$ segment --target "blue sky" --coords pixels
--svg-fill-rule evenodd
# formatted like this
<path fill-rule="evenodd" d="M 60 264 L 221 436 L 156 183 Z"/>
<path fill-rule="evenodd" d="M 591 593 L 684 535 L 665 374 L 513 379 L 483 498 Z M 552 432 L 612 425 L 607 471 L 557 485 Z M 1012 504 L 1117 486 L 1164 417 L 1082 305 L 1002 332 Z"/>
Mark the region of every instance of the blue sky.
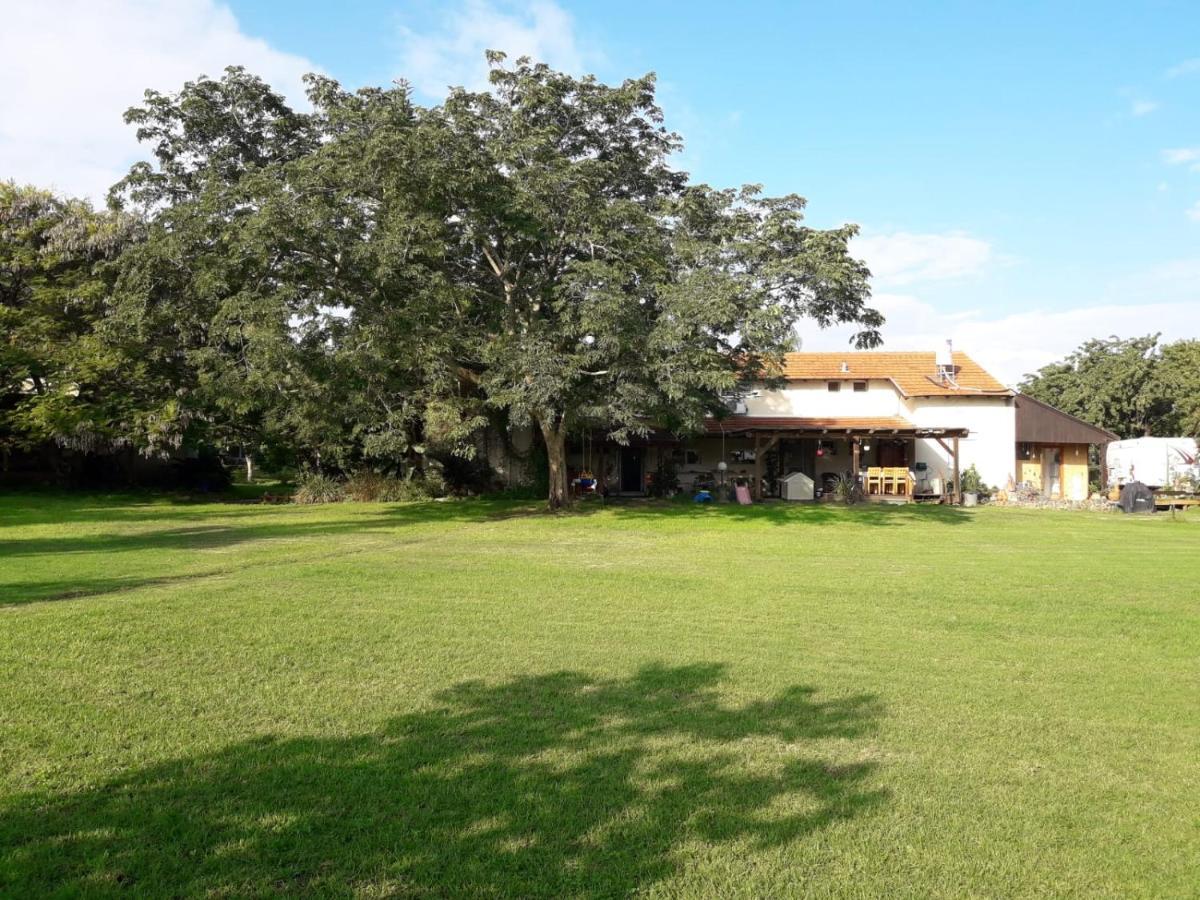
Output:
<path fill-rule="evenodd" d="M 145 85 L 169 89 L 190 75 L 240 61 L 295 96 L 300 72 L 317 67 L 351 86 L 408 78 L 422 98 L 434 101 L 447 83 L 481 83 L 483 47 L 530 53 L 560 67 L 612 80 L 654 70 L 668 119 L 688 144 L 680 162 L 699 180 L 719 185 L 761 181 L 769 192 L 806 195 L 814 225 L 859 222 L 865 238 L 855 246 L 876 271 L 875 295 L 888 316 L 887 347 L 926 348 L 949 336 L 1009 381 L 1067 351 L 1085 337 L 1163 330 L 1169 338 L 1200 335 L 1200 5 L 1193 3 L 985 4 L 667 3 L 475 0 L 335 4 L 270 0 L 75 3 L 52 0 L 19 12 L 0 45 L 0 160 L 0 175 L 94 195 L 137 154 L 118 116 Z M 804 329 L 805 345 L 814 348 L 840 347 L 846 335 Z M 62 88 L 32 85 L 48 63 L 62 71 Z"/>

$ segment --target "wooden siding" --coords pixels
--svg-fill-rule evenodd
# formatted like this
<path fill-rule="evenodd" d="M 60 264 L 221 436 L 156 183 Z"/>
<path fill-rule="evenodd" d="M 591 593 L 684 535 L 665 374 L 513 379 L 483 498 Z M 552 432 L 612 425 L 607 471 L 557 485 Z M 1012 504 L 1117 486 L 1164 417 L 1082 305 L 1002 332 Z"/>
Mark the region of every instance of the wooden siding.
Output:
<path fill-rule="evenodd" d="M 1060 499 L 1077 500 L 1087 499 L 1089 492 L 1088 444 L 1056 444 L 1037 443 L 1030 445 L 1031 453 L 1029 459 L 1018 458 L 1016 462 L 1017 482 L 1031 484 L 1045 490 L 1042 456 L 1044 450 L 1058 448 L 1061 454 L 1060 479 L 1060 488 L 1053 496 Z"/>

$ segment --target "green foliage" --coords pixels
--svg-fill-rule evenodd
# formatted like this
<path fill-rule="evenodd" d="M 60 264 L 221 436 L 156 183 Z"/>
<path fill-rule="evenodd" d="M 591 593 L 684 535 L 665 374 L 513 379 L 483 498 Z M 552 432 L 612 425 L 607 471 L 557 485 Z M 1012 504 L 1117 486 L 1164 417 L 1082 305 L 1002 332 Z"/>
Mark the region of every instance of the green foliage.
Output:
<path fill-rule="evenodd" d="M 1157 334 L 1131 339 L 1113 338 L 1087 341 L 1063 361 L 1046 366 L 1023 381 L 1020 391 L 1126 438 L 1150 436 L 1200 435 L 1200 340 L 1186 340 L 1160 346 Z"/>
<path fill-rule="evenodd" d="M 40 342 L 89 361 L 84 370 L 50 380 L 60 391 L 38 407 L 47 434 L 69 432 L 71 410 L 97 410 L 86 426 L 149 454 L 198 445 L 244 448 L 254 459 L 347 472 L 366 467 L 405 472 L 429 470 L 431 459 L 472 459 L 489 407 L 517 425 L 533 423 L 544 439 L 551 504 L 566 502 L 565 446 L 568 434 L 599 430 L 621 440 L 655 426 L 695 431 L 727 392 L 773 375 L 800 319 L 859 325 L 858 345 L 874 345 L 882 317 L 868 306 L 867 269 L 847 252 L 854 226 L 821 231 L 805 224 L 802 197 L 765 197 L 756 185 L 723 191 L 693 184 L 670 164 L 682 141 L 663 127 L 652 74 L 611 86 L 491 52 L 491 91 L 453 90 L 440 105 L 418 107 L 404 85 L 347 92 L 327 77 L 308 77 L 310 112 L 297 112 L 262 80 L 236 67 L 185 83 L 177 93 L 150 92 L 125 116 L 152 152 L 111 191 L 112 223 L 145 221 L 94 289 L 75 337 L 97 336 L 84 355 L 55 333 Z M 103 383 L 120 385 L 107 406 L 64 399 L 62 385 Z M 75 269 L 45 276 L 64 295 L 97 275 L 90 256 Z M 26 255 L 39 241 L 5 240 Z"/>
<path fill-rule="evenodd" d="M 848 471 L 838 476 L 834 482 L 834 496 L 838 501 L 848 504 L 853 504 L 863 499 L 861 486 L 855 473 Z"/>
<path fill-rule="evenodd" d="M 648 492 L 650 496 L 660 498 L 669 497 L 679 492 L 680 484 L 675 459 L 668 453 L 659 453 L 658 462 L 648 486 Z"/>
<path fill-rule="evenodd" d="M 859 322 L 861 345 L 876 343 L 880 315 L 866 306 L 867 270 L 846 252 L 854 227 L 819 232 L 803 224 L 801 197 L 766 198 L 753 186 L 725 192 L 692 185 L 668 164 L 681 139 L 663 128 L 652 75 L 608 87 L 589 77 L 579 79 L 521 59 L 508 68 L 502 54 L 492 54 L 491 92 L 456 91 L 427 117 L 431 139 L 449 162 L 436 179 L 454 247 L 446 278 L 473 301 L 463 335 L 475 341 L 479 385 L 490 404 L 507 410 L 514 423 L 534 422 L 547 444 L 552 506 L 566 501 L 565 441 L 568 433 L 601 428 L 617 440 L 646 432 L 655 421 L 683 431 L 696 429 L 725 392 L 760 374 L 791 345 L 793 325 L 804 314 L 821 323 Z"/>
<path fill-rule="evenodd" d="M 340 502 L 346 498 L 346 492 L 345 485 L 338 479 L 330 475 L 310 471 L 302 474 L 297 478 L 295 488 L 292 497 L 293 502 L 299 504 L 316 504 Z"/>
<path fill-rule="evenodd" d="M 987 493 L 988 489 L 983 480 L 974 463 L 973 463 L 961 473 L 961 491 L 968 493 L 982 494 Z"/>
<path fill-rule="evenodd" d="M 1155 430 L 1157 434 L 1172 436 L 1178 435 L 1200 437 L 1200 340 L 1183 340 L 1161 346 L 1152 381 L 1152 388 L 1167 407 Z"/>
<path fill-rule="evenodd" d="M 95 210 L 85 201 L 65 199 L 37 189 L 0 181 L 0 450 L 34 446 L 48 441 L 84 451 L 123 445 L 132 432 L 145 433 L 154 430 L 138 370 L 111 344 L 103 327 L 117 259 L 140 234 L 140 224 L 135 217 Z"/>
<path fill-rule="evenodd" d="M 405 502 L 431 499 L 440 496 L 444 493 L 444 485 L 436 476 L 420 477 L 396 478 L 365 470 L 352 476 L 344 484 L 344 494 L 346 499 L 361 502 Z"/>

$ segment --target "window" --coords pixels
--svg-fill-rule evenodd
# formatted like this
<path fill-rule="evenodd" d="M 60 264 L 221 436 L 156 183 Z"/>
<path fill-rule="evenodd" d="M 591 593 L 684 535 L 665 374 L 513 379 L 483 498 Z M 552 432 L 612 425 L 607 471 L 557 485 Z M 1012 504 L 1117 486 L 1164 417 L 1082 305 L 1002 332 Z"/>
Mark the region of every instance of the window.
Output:
<path fill-rule="evenodd" d="M 853 384 L 853 392 L 866 392 L 868 388 L 868 385 L 866 381 L 854 381 Z"/>
<path fill-rule="evenodd" d="M 836 392 L 840 391 L 841 383 L 837 381 L 829 381 L 827 384 L 827 388 L 829 392 Z"/>

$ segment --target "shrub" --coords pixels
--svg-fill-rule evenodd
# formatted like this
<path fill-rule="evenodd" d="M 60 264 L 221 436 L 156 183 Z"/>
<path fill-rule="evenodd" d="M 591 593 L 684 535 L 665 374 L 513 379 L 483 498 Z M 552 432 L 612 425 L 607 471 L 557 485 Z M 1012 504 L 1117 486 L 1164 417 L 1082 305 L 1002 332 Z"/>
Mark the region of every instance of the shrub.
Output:
<path fill-rule="evenodd" d="M 669 455 L 660 454 L 657 467 L 652 474 L 648 488 L 648 492 L 651 496 L 660 498 L 669 497 L 681 490 L 675 462 Z"/>
<path fill-rule="evenodd" d="M 293 494 L 293 502 L 301 504 L 309 504 L 338 502 L 344 499 L 345 493 L 343 485 L 333 477 L 314 472 L 309 472 L 301 475 L 297 480 L 296 488 Z"/>
<path fill-rule="evenodd" d="M 965 493 L 986 494 L 989 492 L 974 464 L 971 464 L 961 475 L 961 490 Z"/>
<path fill-rule="evenodd" d="M 834 484 L 834 495 L 837 500 L 849 504 L 854 503 L 861 499 L 862 493 L 856 475 L 851 471 L 836 477 Z"/>
<path fill-rule="evenodd" d="M 395 499 L 397 479 L 392 478 L 373 472 L 365 471 L 354 474 L 347 480 L 344 490 L 346 499 L 358 502 L 386 502 Z"/>
<path fill-rule="evenodd" d="M 421 476 L 415 474 L 403 479 L 391 477 L 368 471 L 355 474 L 347 481 L 344 491 L 347 499 L 360 502 L 403 502 L 425 500 L 440 496 L 444 493 L 444 483 L 434 475 L 428 474 Z"/>

